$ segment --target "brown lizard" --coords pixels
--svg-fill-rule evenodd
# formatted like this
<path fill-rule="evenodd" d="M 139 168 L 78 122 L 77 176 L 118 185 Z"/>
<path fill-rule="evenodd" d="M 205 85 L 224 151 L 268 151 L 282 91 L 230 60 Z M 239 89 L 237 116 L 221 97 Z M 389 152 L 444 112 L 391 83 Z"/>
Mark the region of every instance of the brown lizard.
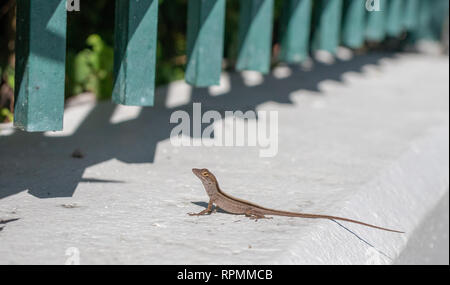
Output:
<path fill-rule="evenodd" d="M 255 220 L 267 218 L 266 215 L 307 218 L 316 219 L 325 219 L 345 221 L 362 225 L 382 230 L 399 233 L 405 233 L 400 231 L 385 228 L 373 225 L 350 219 L 326 215 L 322 215 L 299 213 L 269 209 L 247 201 L 236 198 L 222 191 L 215 176 L 208 169 L 192 169 L 193 173 L 201 180 L 210 199 L 207 209 L 204 210 L 199 213 L 188 213 L 192 216 L 208 215 L 213 212 L 213 205 L 216 205 L 215 210 L 222 209 L 227 213 L 243 215 Z"/>

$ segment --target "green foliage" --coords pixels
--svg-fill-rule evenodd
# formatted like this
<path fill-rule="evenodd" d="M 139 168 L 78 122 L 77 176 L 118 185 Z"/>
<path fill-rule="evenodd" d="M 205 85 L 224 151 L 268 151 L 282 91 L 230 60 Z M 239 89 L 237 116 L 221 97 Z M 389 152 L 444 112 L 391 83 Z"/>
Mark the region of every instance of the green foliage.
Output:
<path fill-rule="evenodd" d="M 8 65 L 3 70 L 1 66 L 0 69 L 0 83 L 2 78 L 4 78 L 4 79 L 9 86 L 14 90 L 15 83 L 14 85 L 15 73 L 14 68 Z"/>
<path fill-rule="evenodd" d="M 7 108 L 0 108 L 0 123 L 3 122 L 7 121 L 8 122 L 12 122 L 14 117 L 13 113 Z"/>
<path fill-rule="evenodd" d="M 113 65 L 114 53 L 113 48 L 107 45 L 99 35 L 95 34 L 89 36 L 86 42 L 89 48 L 83 50 L 74 56 L 72 53 L 68 55 L 67 71 L 69 80 L 69 94 L 72 95 L 87 91 L 95 93 L 99 99 L 105 99 L 110 97 L 112 91 L 113 81 Z"/>
<path fill-rule="evenodd" d="M 15 73 L 14 68 L 10 66 L 7 66 L 4 72 L 4 77 L 6 78 L 6 82 L 14 91 L 15 81 L 15 76 L 14 78 Z"/>
<path fill-rule="evenodd" d="M 0 66 L 0 79 L 2 78 L 4 79 L 6 84 L 9 85 L 14 91 L 14 70 L 11 66 L 7 66 L 7 67 L 3 69 Z M 5 122 L 12 122 L 14 117 L 13 113 L 5 106 L 0 106 L 0 123 Z"/>

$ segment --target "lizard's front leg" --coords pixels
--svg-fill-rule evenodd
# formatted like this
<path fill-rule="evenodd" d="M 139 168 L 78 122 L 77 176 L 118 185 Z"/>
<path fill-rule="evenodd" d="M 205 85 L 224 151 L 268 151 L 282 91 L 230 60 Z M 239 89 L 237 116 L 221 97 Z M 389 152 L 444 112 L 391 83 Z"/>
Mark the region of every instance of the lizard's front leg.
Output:
<path fill-rule="evenodd" d="M 212 212 L 213 205 L 213 201 L 211 199 L 208 204 L 208 205 L 207 209 L 204 210 L 198 213 L 189 213 L 190 216 L 195 216 L 210 215 Z"/>

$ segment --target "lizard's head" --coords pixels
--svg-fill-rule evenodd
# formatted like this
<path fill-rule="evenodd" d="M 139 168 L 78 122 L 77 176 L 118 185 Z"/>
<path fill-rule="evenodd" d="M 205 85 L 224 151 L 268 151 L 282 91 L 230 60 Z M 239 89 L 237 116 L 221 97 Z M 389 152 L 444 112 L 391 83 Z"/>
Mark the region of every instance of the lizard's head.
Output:
<path fill-rule="evenodd" d="M 204 185 L 213 184 L 217 183 L 217 181 L 214 175 L 207 169 L 192 169 L 192 172 L 201 180 Z"/>

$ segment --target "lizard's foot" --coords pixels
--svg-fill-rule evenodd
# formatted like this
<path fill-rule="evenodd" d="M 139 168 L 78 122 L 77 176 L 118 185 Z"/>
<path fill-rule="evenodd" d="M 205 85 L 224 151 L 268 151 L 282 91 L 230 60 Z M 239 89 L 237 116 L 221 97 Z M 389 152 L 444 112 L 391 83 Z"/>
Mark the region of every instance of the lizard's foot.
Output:
<path fill-rule="evenodd" d="M 204 210 L 198 213 L 188 213 L 189 216 L 197 216 L 210 215 L 211 213 L 212 212 L 208 210 Z"/>
<path fill-rule="evenodd" d="M 266 217 L 265 215 L 255 214 L 249 213 L 247 213 L 244 215 L 252 220 L 255 220 L 256 223 L 259 219 L 272 219 L 272 217 Z"/>
<path fill-rule="evenodd" d="M 189 216 L 200 216 L 209 215 L 207 213 L 188 213 Z"/>

